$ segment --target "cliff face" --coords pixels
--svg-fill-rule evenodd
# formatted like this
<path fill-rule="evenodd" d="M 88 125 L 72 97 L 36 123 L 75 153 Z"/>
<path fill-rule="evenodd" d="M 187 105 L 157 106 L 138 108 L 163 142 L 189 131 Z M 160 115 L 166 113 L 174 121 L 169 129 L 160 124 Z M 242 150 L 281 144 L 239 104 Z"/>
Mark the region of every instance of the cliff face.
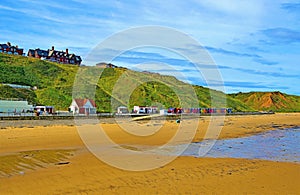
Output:
<path fill-rule="evenodd" d="M 289 95 L 277 91 L 275 92 L 257 92 L 243 93 L 231 94 L 230 96 L 237 99 L 241 101 L 247 105 L 257 110 L 265 110 L 263 111 L 269 110 L 285 112 L 285 111 L 289 112 L 300 111 L 300 96 Z"/>

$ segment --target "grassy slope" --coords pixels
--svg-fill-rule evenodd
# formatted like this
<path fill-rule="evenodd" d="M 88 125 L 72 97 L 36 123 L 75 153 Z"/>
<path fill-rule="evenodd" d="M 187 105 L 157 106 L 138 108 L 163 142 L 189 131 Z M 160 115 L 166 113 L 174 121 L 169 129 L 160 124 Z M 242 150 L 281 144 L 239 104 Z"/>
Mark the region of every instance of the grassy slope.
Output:
<path fill-rule="evenodd" d="M 37 86 L 38 90 L 31 92 L 32 95 L 35 94 L 36 98 L 24 97 L 32 101 L 32 103 L 46 105 L 55 105 L 59 109 L 67 108 L 72 100 L 71 95 L 73 80 L 77 67 L 73 66 L 66 66 L 54 63 L 42 61 L 38 59 L 36 59 L 19 56 L 0 54 L 0 83 L 7 83 L 25 85 L 33 86 Z M 18 89 L 12 89 L 16 92 L 13 94 L 13 97 L 19 98 L 24 96 L 19 96 Z M 1 93 L 0 97 L 3 97 L 3 94 L 1 89 Z M 7 95 L 4 97 L 8 97 Z"/>
<path fill-rule="evenodd" d="M 131 109 L 135 105 L 157 105 L 165 108 L 178 106 L 181 107 L 211 107 L 212 99 L 215 107 L 229 107 L 239 111 L 254 110 L 250 104 L 246 102 L 241 98 L 235 98 L 233 95 L 229 96 L 217 91 L 209 90 L 208 88 L 197 86 L 190 87 L 190 85 L 176 79 L 175 77 L 149 73 L 137 72 L 123 68 L 118 68 L 114 69 L 110 68 L 103 69 L 95 67 L 85 67 L 79 70 L 83 73 L 80 76 L 77 89 L 73 91 L 74 79 L 79 68 L 76 66 L 59 64 L 26 57 L 0 54 L 0 83 L 8 83 L 33 86 L 38 86 L 36 91 L 28 90 L 14 89 L 7 86 L 0 86 L 0 98 L 8 98 L 12 97 L 28 99 L 32 104 L 53 105 L 58 109 L 67 109 L 71 102 L 72 98 L 72 92 L 78 97 L 87 97 L 92 98 L 94 97 L 91 91 L 92 87 L 85 87 L 91 82 L 90 79 L 97 79 L 96 94 L 95 97 L 98 107 L 98 111 L 103 112 L 115 111 L 116 107 L 122 105 L 130 105 Z M 227 105 L 222 101 L 222 97 L 227 98 Z M 197 98 L 196 100 L 189 94 L 196 94 Z M 213 93 L 213 99 L 209 96 Z M 102 77 L 98 80 L 100 73 Z M 131 97 L 126 97 L 129 93 Z"/>
<path fill-rule="evenodd" d="M 0 98 L 14 98 L 25 99 L 29 101 L 30 103 L 38 101 L 36 99 L 36 95 L 32 90 L 26 89 L 15 89 L 9 86 L 4 85 L 0 84 Z"/>

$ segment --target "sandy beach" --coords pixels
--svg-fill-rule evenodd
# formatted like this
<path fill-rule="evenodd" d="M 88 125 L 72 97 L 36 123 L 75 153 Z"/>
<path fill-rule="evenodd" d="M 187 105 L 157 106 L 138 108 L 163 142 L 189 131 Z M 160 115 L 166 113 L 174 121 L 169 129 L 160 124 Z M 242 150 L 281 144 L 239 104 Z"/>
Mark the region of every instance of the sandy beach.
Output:
<path fill-rule="evenodd" d="M 111 193 L 118 194 L 209 194 L 213 193 L 222 194 L 240 194 L 244 193 L 251 194 L 300 194 L 300 163 L 280 162 L 252 159 L 214 158 L 198 158 L 187 156 L 180 156 L 170 163 L 149 171 L 127 171 L 113 167 L 101 161 L 88 151 L 79 135 L 75 124 L 71 121 L 40 121 L 39 123 L 30 121 L 21 121 L 15 122 L 1 121 L 0 126 L 0 194 L 107 194 Z M 244 137 L 271 130 L 300 127 L 300 113 L 282 113 L 271 115 L 227 116 L 220 125 L 222 129 L 217 139 L 223 139 Z M 109 138 L 119 145 L 129 145 L 157 146 L 165 144 L 177 133 L 178 125 L 175 121 L 166 121 L 158 131 L 148 136 L 136 136 L 124 131 L 120 125 L 108 120 L 102 120 L 100 124 Z M 192 141 L 199 142 L 204 138 L 210 121 L 210 117 L 200 117 L 197 123 L 197 129 Z M 140 129 L 133 129 L 133 133 L 147 127 L 147 122 L 139 122 Z M 191 124 L 195 123 L 192 118 L 181 123 Z M 161 121 L 152 121 L 151 125 L 161 124 Z"/>

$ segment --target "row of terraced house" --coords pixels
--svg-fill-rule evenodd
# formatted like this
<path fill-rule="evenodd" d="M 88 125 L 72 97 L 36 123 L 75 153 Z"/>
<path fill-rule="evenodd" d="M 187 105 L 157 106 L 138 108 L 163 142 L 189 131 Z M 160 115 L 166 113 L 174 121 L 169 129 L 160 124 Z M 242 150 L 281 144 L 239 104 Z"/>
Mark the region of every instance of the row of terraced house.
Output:
<path fill-rule="evenodd" d="M 39 48 L 35 49 L 29 49 L 27 55 L 29 57 L 40 58 L 38 59 L 46 60 L 59 63 L 66 64 L 80 65 L 82 61 L 81 57 L 77 55 L 71 53 L 70 54 L 68 49 L 64 50 L 66 51 L 61 51 L 55 50 L 54 46 L 52 46 L 52 48 L 47 50 L 43 50 Z M 25 49 L 19 48 L 16 44 L 16 46 L 11 45 L 11 44 L 12 43 L 8 42 L 5 44 L 0 44 L 0 52 L 3 53 L 11 54 L 16 55 L 25 55 L 24 50 Z"/>

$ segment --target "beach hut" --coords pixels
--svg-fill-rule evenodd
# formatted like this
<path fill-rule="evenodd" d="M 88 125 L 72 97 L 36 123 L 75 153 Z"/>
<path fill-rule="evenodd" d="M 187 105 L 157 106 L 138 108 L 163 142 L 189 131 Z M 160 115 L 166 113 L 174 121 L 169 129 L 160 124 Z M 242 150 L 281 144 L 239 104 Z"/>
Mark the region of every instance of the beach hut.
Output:
<path fill-rule="evenodd" d="M 48 114 L 53 114 L 54 112 L 54 107 L 52 106 L 35 106 L 34 109 L 35 112 L 39 113 L 39 115 L 43 114 L 47 115 Z"/>
<path fill-rule="evenodd" d="M 129 113 L 129 111 L 127 107 L 125 106 L 121 106 L 117 108 L 117 113 L 120 114 L 125 114 Z"/>
<path fill-rule="evenodd" d="M 158 107 L 156 106 L 134 106 L 133 111 L 134 113 L 141 114 L 154 114 L 159 112 Z"/>

